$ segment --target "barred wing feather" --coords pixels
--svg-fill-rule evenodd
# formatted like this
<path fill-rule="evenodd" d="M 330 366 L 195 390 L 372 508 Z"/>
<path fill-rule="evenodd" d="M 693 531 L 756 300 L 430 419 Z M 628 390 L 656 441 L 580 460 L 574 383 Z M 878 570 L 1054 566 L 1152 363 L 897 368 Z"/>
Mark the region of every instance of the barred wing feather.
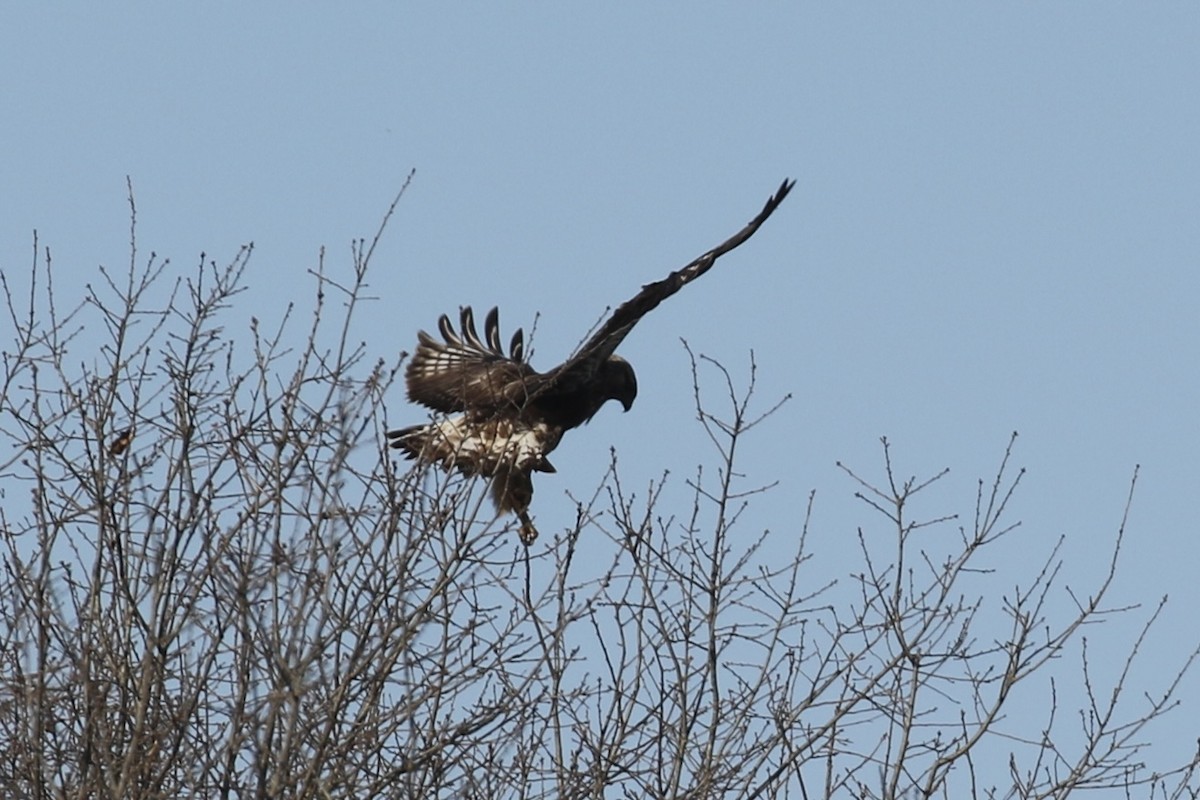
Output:
<path fill-rule="evenodd" d="M 518 328 L 505 352 L 500 339 L 498 309 L 492 308 L 484 323 L 484 340 L 480 338 L 475 326 L 472 308 L 461 309 L 458 331 L 445 314 L 439 320 L 439 329 L 444 341 L 439 341 L 422 330 L 418 334 L 418 347 L 406 371 L 406 382 L 410 399 L 436 411 L 447 413 L 466 411 L 488 415 L 508 406 L 523 404 L 541 375 L 524 360 L 524 333 Z"/>

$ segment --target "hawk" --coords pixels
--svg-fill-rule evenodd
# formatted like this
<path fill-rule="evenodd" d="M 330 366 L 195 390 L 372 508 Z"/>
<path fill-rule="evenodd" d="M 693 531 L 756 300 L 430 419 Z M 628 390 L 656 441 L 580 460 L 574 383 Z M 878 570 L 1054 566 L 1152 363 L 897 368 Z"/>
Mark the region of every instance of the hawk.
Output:
<path fill-rule="evenodd" d="M 790 192 L 795 181 L 785 180 L 756 216 L 738 233 L 663 279 L 644 286 L 634 297 L 618 307 L 591 338 L 570 358 L 547 372 L 538 372 L 526 361 L 523 330 L 517 329 L 505 350 L 500 334 L 498 309 L 492 308 L 483 324 L 484 337 L 479 337 L 471 307 L 462 307 L 457 329 L 446 314 L 439 318 L 440 341 L 423 331 L 418 331 L 418 347 L 405 372 L 409 400 L 450 416 L 423 424 L 386 432 L 391 447 L 401 449 L 408 458 L 491 479 L 491 494 L 498 511 L 515 513 L 520 522 L 520 538 L 527 547 L 538 535 L 528 511 L 533 497 L 532 472 L 555 472 L 546 456 L 556 448 L 566 431 L 588 422 L 608 400 L 617 400 L 627 412 L 637 396 L 637 380 L 632 366 L 614 351 L 642 317 L 690 282 L 707 272 L 719 258 L 749 240 Z"/>
<path fill-rule="evenodd" d="M 108 444 L 108 451 L 109 455 L 114 456 L 120 455 L 127 449 L 133 439 L 134 429 L 132 426 L 114 435 Z"/>

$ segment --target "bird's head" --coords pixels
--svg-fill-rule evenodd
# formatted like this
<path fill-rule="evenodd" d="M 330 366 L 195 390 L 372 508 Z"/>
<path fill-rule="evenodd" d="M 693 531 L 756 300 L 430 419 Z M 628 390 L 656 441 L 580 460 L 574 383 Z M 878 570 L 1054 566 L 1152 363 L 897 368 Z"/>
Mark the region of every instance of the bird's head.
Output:
<path fill-rule="evenodd" d="M 619 401 L 626 412 L 630 410 L 637 395 L 637 383 L 636 376 L 632 367 L 624 358 L 613 354 L 604 363 L 602 370 L 606 399 L 615 399 Z"/>

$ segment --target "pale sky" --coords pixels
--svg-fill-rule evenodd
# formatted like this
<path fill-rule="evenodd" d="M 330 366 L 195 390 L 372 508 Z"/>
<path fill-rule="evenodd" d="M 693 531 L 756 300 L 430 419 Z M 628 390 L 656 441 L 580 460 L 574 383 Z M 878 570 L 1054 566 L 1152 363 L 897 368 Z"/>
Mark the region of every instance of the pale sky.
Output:
<path fill-rule="evenodd" d="M 754 350 L 762 409 L 789 391 L 795 398 L 744 444 L 748 481 L 781 483 L 756 503 L 748 525 L 790 536 L 809 491 L 818 492 L 811 543 L 827 575 L 851 572 L 855 527 L 874 524 L 835 461 L 881 480 L 880 435 L 891 439 L 900 473 L 923 476 L 952 469 L 924 512 L 972 514 L 977 479 L 990 480 L 1012 430 L 1021 432 L 1013 462 L 1028 469 L 1013 509 L 1023 524 L 993 589 L 1004 593 L 1065 533 L 1066 584 L 1088 587 L 1102 575 L 1135 464 L 1142 467 L 1113 604 L 1172 600 L 1147 663 L 1175 664 L 1194 642 L 1200 463 L 1200 321 L 1200 5 L 1097 4 L 765 4 L 374 4 L 10 4 L 0 27 L 0 268 L 10 277 L 28 272 L 33 230 L 53 252 L 59 281 L 95 281 L 98 266 L 128 263 L 127 175 L 138 199 L 140 246 L 190 271 L 202 252 L 224 264 L 247 242 L 255 243 L 243 316 L 279 317 L 287 300 L 309 301 L 317 252 L 325 245 L 327 269 L 349 271 L 349 242 L 371 234 L 410 169 L 417 173 L 377 254 L 360 335 L 384 358 L 415 345 L 415 333 L 462 304 L 501 309 L 505 332 L 539 318 L 534 366 L 548 369 L 569 353 L 603 311 L 737 231 L 786 176 L 798 186 L 754 239 L 648 317 L 619 350 L 639 372 L 640 399 L 628 415 L 610 405 L 587 428 L 568 434 L 553 459 L 560 473 L 538 477 L 535 507 L 544 537 L 575 519 L 567 494 L 591 491 L 616 447 L 630 487 L 669 472 L 676 491 L 711 450 L 695 420 L 684 339 L 741 375 Z M 1192 747 L 1199 732 L 1200 673 L 1184 689 L 1191 706 L 1152 736 L 1166 747 Z M 1090 634 L 1121 648 L 1144 616 L 1132 615 Z M 388 414 L 397 425 L 424 418 L 397 390 Z"/>

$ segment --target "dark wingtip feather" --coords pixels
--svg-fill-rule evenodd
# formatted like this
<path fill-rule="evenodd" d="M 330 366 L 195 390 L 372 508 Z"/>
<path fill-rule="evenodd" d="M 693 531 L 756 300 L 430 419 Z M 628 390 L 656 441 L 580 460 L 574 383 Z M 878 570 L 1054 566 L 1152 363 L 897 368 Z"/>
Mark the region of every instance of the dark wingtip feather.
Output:
<path fill-rule="evenodd" d="M 503 352 L 499 334 L 499 326 L 498 307 L 493 307 L 489 312 L 485 321 L 485 336 L 489 347 L 494 353 L 502 354 Z"/>
<path fill-rule="evenodd" d="M 796 182 L 794 179 L 789 179 L 785 178 L 773 196 L 769 198 L 765 205 L 762 213 L 768 214 L 783 201 L 794 186 Z"/>
<path fill-rule="evenodd" d="M 523 329 L 518 328 L 511 339 L 509 352 L 512 359 L 520 362 L 524 360 L 524 352 Z"/>
<path fill-rule="evenodd" d="M 461 322 L 460 331 L 467 344 L 480 349 L 484 349 L 483 345 L 479 338 L 474 322 L 473 315 L 473 310 L 471 306 L 466 306 L 461 309 Z"/>
<path fill-rule="evenodd" d="M 457 345 L 461 343 L 448 316 L 444 314 L 440 316 L 438 323 L 439 329 L 445 341 L 450 344 Z"/>

